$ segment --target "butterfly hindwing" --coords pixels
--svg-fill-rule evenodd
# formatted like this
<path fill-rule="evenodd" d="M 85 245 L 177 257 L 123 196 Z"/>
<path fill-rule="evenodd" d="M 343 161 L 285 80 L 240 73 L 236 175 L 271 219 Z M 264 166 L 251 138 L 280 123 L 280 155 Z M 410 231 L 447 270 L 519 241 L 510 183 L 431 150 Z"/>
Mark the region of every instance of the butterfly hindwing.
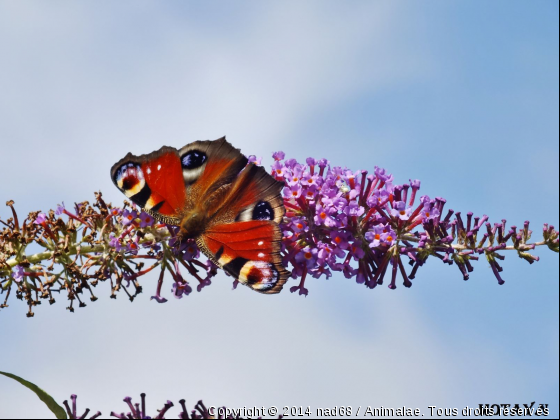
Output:
<path fill-rule="evenodd" d="M 232 182 L 246 165 L 248 160 L 239 150 L 235 148 L 223 138 L 213 141 L 197 141 L 185 146 L 178 151 L 183 169 L 183 177 L 189 196 L 193 202 L 204 202 L 209 200 L 217 191 L 226 186 L 231 184 Z"/>
<path fill-rule="evenodd" d="M 218 203 L 213 207 L 208 207 L 208 213 L 212 215 L 218 220 L 225 218 L 228 223 L 255 220 L 270 220 L 280 224 L 285 213 L 285 209 L 281 195 L 283 184 L 273 178 L 262 168 L 251 163 L 240 173 L 231 187 Z"/>

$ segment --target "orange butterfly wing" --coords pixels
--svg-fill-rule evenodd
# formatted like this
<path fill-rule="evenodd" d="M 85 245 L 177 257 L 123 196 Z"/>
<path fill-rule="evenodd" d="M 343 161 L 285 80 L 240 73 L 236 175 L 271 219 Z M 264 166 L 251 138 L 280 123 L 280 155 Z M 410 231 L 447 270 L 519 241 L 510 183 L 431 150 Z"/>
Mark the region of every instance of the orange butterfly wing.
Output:
<path fill-rule="evenodd" d="M 149 155 L 135 156 L 129 154 L 114 165 L 111 170 L 112 181 L 127 197 L 158 219 L 170 224 L 181 226 L 182 219 L 193 213 L 204 213 L 206 221 L 201 234 L 196 237 L 198 246 L 209 258 L 242 283 L 262 293 L 278 293 L 290 274 L 282 265 L 280 255 L 282 234 L 278 225 L 285 212 L 280 192 L 283 184 L 273 179 L 263 168 L 247 163 L 247 158 L 224 139 L 213 141 L 197 141 L 178 150 L 165 146 Z"/>
<path fill-rule="evenodd" d="M 147 155 L 135 156 L 130 153 L 114 165 L 111 170 L 111 176 L 116 186 L 132 201 L 147 211 L 172 224 L 179 224 L 182 214 L 187 202 L 187 198 L 180 158 L 177 149 L 165 146 L 159 150 Z"/>
<path fill-rule="evenodd" d="M 282 265 L 280 253 L 282 234 L 278 224 L 283 218 L 285 211 L 280 193 L 283 184 L 275 180 L 261 167 L 249 164 L 239 175 L 217 208 L 210 208 L 208 212 L 214 211 L 212 220 L 204 233 L 198 239 L 199 247 L 214 256 L 213 261 L 242 283 L 261 293 L 279 293 L 290 274 Z"/>
<path fill-rule="evenodd" d="M 290 274 L 281 264 L 281 233 L 279 227 L 273 222 L 265 220 L 249 221 L 217 225 L 209 229 L 200 237 L 199 241 L 202 249 L 206 248 L 213 256 L 213 260 L 227 272 L 242 283 L 261 293 L 279 293 Z"/>
<path fill-rule="evenodd" d="M 214 196 L 217 191 L 232 183 L 247 164 L 248 160 L 239 150 L 235 148 L 223 138 L 213 141 L 197 141 L 183 147 L 178 152 L 184 165 L 183 174 L 185 184 L 187 188 L 187 194 L 193 202 L 193 205 L 203 203 Z"/>

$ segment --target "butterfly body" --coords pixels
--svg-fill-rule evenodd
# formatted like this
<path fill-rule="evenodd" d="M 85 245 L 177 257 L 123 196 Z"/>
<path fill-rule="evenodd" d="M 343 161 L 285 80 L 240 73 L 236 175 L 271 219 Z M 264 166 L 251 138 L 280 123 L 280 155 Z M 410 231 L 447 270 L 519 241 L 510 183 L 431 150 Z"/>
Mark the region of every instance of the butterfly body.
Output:
<path fill-rule="evenodd" d="M 195 210 L 190 213 L 186 214 L 181 221 L 180 228 L 181 236 L 188 239 L 192 239 L 195 238 L 204 232 L 205 227 L 207 223 L 204 214 L 196 210 Z"/>
<path fill-rule="evenodd" d="M 215 141 L 197 141 L 178 150 L 167 146 L 147 155 L 135 156 L 130 153 L 112 167 L 111 176 L 116 186 L 130 199 L 159 221 L 180 227 L 180 239 L 194 239 L 203 253 L 216 264 L 244 284 L 261 293 L 278 293 L 290 274 L 282 265 L 280 251 L 282 236 L 278 224 L 283 218 L 285 211 L 280 193 L 283 184 L 275 180 L 262 168 L 248 162 L 247 158 L 222 138 Z"/>

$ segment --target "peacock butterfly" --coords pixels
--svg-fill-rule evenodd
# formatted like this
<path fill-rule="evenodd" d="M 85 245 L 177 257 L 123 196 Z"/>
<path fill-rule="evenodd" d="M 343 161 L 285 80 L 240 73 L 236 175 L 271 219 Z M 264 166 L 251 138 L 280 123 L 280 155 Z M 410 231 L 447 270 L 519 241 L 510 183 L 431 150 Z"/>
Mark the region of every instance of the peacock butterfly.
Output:
<path fill-rule="evenodd" d="M 178 149 L 166 146 L 147 155 L 135 156 L 130 153 L 111 167 L 111 177 L 115 185 L 131 200 L 159 221 L 180 227 L 180 237 L 193 238 L 202 252 L 212 261 L 242 283 L 259 292 L 270 294 L 280 292 L 290 273 L 283 267 L 280 254 L 282 234 L 278 224 L 286 213 L 280 191 L 284 185 L 272 177 L 262 168 L 252 163 L 223 137 L 214 141 L 197 141 Z"/>

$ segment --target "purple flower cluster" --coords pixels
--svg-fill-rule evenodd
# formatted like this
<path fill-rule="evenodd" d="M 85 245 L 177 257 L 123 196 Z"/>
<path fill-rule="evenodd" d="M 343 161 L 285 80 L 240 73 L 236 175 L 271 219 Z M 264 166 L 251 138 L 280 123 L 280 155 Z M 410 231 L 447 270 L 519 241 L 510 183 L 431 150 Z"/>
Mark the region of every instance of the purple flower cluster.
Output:
<path fill-rule="evenodd" d="M 465 223 L 460 213 L 450 210 L 444 215 L 445 199 L 422 196 L 417 199 L 421 181 L 412 179 L 408 184 L 394 185 L 393 176 L 377 166 L 372 174 L 363 170 L 355 172 L 339 166 L 330 167 L 328 160 L 308 158 L 305 165 L 293 159 L 284 160 L 284 152 L 277 152 L 273 154 L 272 176 L 286 184 L 283 193 L 287 216 L 282 226 L 283 238 L 284 265 L 291 268 L 293 278 L 300 278 L 299 285 L 291 287 L 291 291 L 307 296 L 308 291 L 305 287 L 306 275 L 329 278 L 333 271 L 338 271 L 371 289 L 382 284 L 388 272 L 390 277 L 389 288 L 395 289 L 398 276 L 402 277 L 404 287 L 410 287 L 418 269 L 432 255 L 451 265 L 455 263 L 466 281 L 473 268 L 470 262 L 478 259 L 478 254 L 485 254 L 499 283 L 504 284 L 500 274 L 502 270 L 497 261 L 505 258 L 496 251 L 516 249 L 520 256 L 531 263 L 539 259 L 527 253 L 536 246 L 545 244 L 558 253 L 558 234 L 553 227 L 545 226 L 545 242 L 528 245 L 531 234 L 528 221 L 520 231 L 514 226 L 506 233 L 506 220 L 493 226 L 487 223 L 488 217 L 474 218 L 470 212 Z M 403 258 L 413 267 L 407 275 Z M 486 231 L 480 239 L 481 229 Z"/>

